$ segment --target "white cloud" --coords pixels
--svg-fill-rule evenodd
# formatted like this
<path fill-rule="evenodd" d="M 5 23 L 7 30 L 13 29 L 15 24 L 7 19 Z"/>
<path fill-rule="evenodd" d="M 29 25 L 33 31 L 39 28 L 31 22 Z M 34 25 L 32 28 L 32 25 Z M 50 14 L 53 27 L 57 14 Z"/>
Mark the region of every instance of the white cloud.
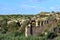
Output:
<path fill-rule="evenodd" d="M 43 0 L 30 0 L 31 3 L 41 3 L 39 2 Z"/>
<path fill-rule="evenodd" d="M 60 6 L 52 6 L 54 7 L 50 7 L 50 10 L 57 11 L 59 11 L 60 10 Z"/>
<path fill-rule="evenodd" d="M 20 9 L 23 14 L 24 12 L 29 13 L 38 13 L 42 11 L 47 10 L 45 7 L 32 5 L 22 5 L 21 4 Z"/>
<path fill-rule="evenodd" d="M 30 0 L 31 3 L 39 3 L 47 1 L 48 0 Z"/>

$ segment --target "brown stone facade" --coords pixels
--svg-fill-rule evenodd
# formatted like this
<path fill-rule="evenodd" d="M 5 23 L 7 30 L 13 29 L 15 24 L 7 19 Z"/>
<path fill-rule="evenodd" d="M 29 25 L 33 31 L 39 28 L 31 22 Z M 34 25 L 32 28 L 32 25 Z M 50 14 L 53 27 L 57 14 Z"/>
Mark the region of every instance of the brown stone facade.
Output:
<path fill-rule="evenodd" d="M 57 21 L 55 18 L 54 20 L 51 20 L 39 21 L 37 23 L 36 19 L 33 23 L 35 22 L 35 26 L 32 25 L 32 21 L 29 27 L 28 25 L 25 29 L 25 36 L 27 36 L 34 35 L 32 36 L 37 35 L 37 36 L 40 35 L 46 28 L 47 30 L 48 25 L 55 26 Z"/>

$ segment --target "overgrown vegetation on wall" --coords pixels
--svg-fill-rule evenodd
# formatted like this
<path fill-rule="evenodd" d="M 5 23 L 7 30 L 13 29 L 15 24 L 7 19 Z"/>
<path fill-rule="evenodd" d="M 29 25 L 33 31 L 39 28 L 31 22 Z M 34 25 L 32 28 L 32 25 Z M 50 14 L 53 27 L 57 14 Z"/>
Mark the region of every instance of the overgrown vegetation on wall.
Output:
<path fill-rule="evenodd" d="M 13 19 L 13 20 L 18 20 L 18 19 L 20 20 L 20 19 L 28 19 L 28 18 L 31 18 L 35 16 L 37 19 L 38 17 L 49 17 L 49 21 L 50 19 L 55 18 L 53 16 L 50 15 L 50 16 L 45 15 L 45 16 L 43 14 L 45 14 L 45 13 L 41 14 L 40 15 L 38 14 L 38 15 L 0 15 L 0 40 L 48 40 L 48 39 L 54 39 L 57 40 L 58 39 L 59 40 L 60 39 L 60 36 L 59 35 L 57 35 L 57 33 L 54 32 L 47 32 L 47 35 L 45 35 L 45 33 L 43 33 L 41 35 L 37 37 L 37 36 L 29 36 L 29 37 L 25 37 L 25 32 L 24 31 L 25 31 L 25 28 L 28 23 L 28 21 L 25 21 L 22 26 L 22 28 L 21 28 L 22 30 L 19 30 L 20 29 L 20 26 L 17 25 L 16 22 L 12 22 L 13 23 L 7 24 L 8 21 L 11 21 Z M 57 27 L 60 27 L 60 21 L 57 23 Z M 48 30 L 45 30 L 45 32 Z M 50 28 L 50 25 L 49 25 Z M 37 16 L 39 16 L 37 17 Z M 49 12 L 48 12 L 49 13 Z M 59 13 L 58 13 L 59 14 Z M 19 31 L 18 30 L 19 30 Z"/>

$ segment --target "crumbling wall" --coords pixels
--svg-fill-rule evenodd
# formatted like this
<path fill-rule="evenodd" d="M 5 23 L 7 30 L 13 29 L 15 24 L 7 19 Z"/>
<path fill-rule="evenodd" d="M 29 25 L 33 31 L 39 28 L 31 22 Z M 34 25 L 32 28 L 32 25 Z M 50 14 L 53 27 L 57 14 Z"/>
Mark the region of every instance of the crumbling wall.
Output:
<path fill-rule="evenodd" d="M 40 35 L 46 28 L 47 30 L 48 25 L 51 25 L 51 27 L 55 26 L 57 21 L 58 20 L 53 19 L 55 20 L 49 20 L 43 21 L 43 24 L 41 20 L 40 22 L 42 23 L 40 25 L 36 27 L 37 26 L 33 27 L 32 28 L 32 35 Z M 25 29 L 25 34 L 26 36 L 30 36 L 31 35 L 30 32 L 30 27 L 27 26 Z"/>

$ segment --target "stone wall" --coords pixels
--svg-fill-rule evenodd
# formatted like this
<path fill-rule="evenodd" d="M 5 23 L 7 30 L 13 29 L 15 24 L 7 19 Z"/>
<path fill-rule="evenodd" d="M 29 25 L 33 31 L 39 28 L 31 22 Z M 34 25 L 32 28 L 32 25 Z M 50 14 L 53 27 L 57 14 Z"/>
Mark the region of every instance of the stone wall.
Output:
<path fill-rule="evenodd" d="M 40 35 L 44 30 L 47 29 L 48 25 L 51 25 L 52 27 L 56 25 L 57 20 L 55 19 L 54 20 L 37 21 L 35 22 L 36 24 L 35 26 L 32 26 L 31 23 L 30 26 L 28 26 L 25 28 L 25 36 L 30 36 L 30 35 Z M 31 34 L 31 31 L 32 31 L 32 34 Z M 31 28 L 31 26 L 33 27 Z M 32 29 L 32 30 L 31 30 Z"/>

